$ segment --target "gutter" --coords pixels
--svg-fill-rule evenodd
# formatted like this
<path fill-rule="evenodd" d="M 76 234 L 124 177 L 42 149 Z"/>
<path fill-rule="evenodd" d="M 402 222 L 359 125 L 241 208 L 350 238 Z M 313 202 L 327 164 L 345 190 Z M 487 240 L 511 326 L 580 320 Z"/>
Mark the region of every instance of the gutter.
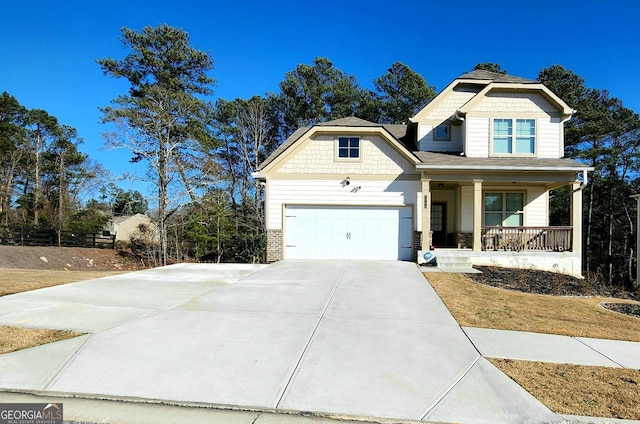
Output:
<path fill-rule="evenodd" d="M 529 171 L 533 172 L 550 171 L 576 171 L 576 167 L 539 167 L 535 168 L 528 166 L 487 166 L 475 165 L 477 166 L 469 165 L 435 165 L 420 164 L 416 165 L 416 170 L 427 170 L 431 169 L 442 170 L 477 170 L 500 171 Z M 584 178 L 586 178 L 586 172 L 594 168 L 582 168 Z"/>
<path fill-rule="evenodd" d="M 253 178 L 259 181 L 263 181 L 266 180 L 266 174 L 262 172 L 258 171 L 254 172 L 252 172 L 251 175 Z"/>

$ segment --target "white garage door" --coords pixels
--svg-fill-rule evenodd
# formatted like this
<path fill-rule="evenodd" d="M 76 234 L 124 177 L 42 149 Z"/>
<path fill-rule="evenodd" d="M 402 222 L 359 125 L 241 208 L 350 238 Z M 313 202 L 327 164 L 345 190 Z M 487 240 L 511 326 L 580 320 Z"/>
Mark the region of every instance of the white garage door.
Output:
<path fill-rule="evenodd" d="M 364 259 L 387 260 L 412 260 L 412 211 L 410 207 L 378 207 L 290 206 L 286 209 L 286 259 Z"/>

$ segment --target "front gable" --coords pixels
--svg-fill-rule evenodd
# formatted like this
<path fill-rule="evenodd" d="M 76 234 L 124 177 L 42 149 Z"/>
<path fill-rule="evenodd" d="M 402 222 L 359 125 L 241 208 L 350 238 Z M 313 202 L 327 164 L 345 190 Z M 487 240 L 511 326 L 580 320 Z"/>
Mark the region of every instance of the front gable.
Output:
<path fill-rule="evenodd" d="M 464 115 L 476 111 L 495 111 L 507 113 L 509 112 L 544 113 L 551 115 L 561 116 L 564 119 L 568 119 L 574 112 L 567 104 L 553 93 L 545 86 L 539 83 L 533 84 L 496 83 L 492 82 L 471 99 L 459 109 L 459 114 Z"/>
<path fill-rule="evenodd" d="M 382 126 L 370 123 L 360 126 L 351 126 L 333 125 L 329 122 L 311 127 L 296 140 L 292 140 L 253 176 L 260 178 L 279 176 L 286 178 L 303 175 L 307 178 L 311 178 L 335 175 L 380 175 L 395 176 L 403 174 L 416 174 L 415 166 L 419 161 L 413 154 Z"/>
<path fill-rule="evenodd" d="M 540 82 L 484 71 L 474 71 L 455 80 L 410 120 L 417 124 L 417 143 L 420 151 L 455 153 L 470 157 L 486 157 L 512 155 L 551 158 L 563 157 L 564 145 L 563 124 L 575 111 Z"/>
<path fill-rule="evenodd" d="M 518 114 L 523 113 L 556 116 L 560 116 L 560 112 L 556 106 L 546 99 L 543 95 L 536 91 L 497 90 L 493 90 L 481 96 L 477 96 L 477 101 L 474 101 L 472 106 L 465 105 L 459 112 L 468 115 L 469 113 L 478 114 L 482 113 L 489 114 L 497 112 L 512 114 Z"/>

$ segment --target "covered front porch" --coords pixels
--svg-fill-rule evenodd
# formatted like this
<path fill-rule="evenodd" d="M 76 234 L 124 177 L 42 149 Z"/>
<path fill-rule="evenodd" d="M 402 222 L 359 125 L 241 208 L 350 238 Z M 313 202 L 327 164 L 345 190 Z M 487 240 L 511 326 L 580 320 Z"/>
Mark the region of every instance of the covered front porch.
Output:
<path fill-rule="evenodd" d="M 423 262 L 425 252 L 434 252 L 440 259 L 443 255 L 468 257 L 471 265 L 489 265 L 530 268 L 560 272 L 581 277 L 582 215 L 582 190 L 584 183 L 575 171 L 569 172 L 515 172 L 511 169 L 491 172 L 443 172 L 423 171 L 421 176 L 422 202 L 418 226 L 421 250 L 417 252 L 418 262 Z M 566 211 L 570 226 L 549 226 L 549 201 L 551 191 L 567 185 L 571 187 L 570 208 Z"/>

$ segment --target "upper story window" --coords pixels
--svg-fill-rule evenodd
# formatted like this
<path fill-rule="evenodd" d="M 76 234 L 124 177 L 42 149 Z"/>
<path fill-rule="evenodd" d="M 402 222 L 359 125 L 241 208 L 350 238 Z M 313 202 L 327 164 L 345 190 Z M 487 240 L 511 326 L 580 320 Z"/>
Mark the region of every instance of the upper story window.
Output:
<path fill-rule="evenodd" d="M 360 159 L 360 141 L 359 137 L 338 137 L 338 146 L 337 157 L 340 159 Z"/>
<path fill-rule="evenodd" d="M 535 153 L 536 135 L 536 119 L 493 119 L 493 137 L 492 152 L 495 154 L 512 154 L 531 155 Z"/>
<path fill-rule="evenodd" d="M 451 139 L 451 124 L 449 123 L 443 123 L 435 127 L 434 131 L 433 136 L 434 141 L 450 141 Z"/>

